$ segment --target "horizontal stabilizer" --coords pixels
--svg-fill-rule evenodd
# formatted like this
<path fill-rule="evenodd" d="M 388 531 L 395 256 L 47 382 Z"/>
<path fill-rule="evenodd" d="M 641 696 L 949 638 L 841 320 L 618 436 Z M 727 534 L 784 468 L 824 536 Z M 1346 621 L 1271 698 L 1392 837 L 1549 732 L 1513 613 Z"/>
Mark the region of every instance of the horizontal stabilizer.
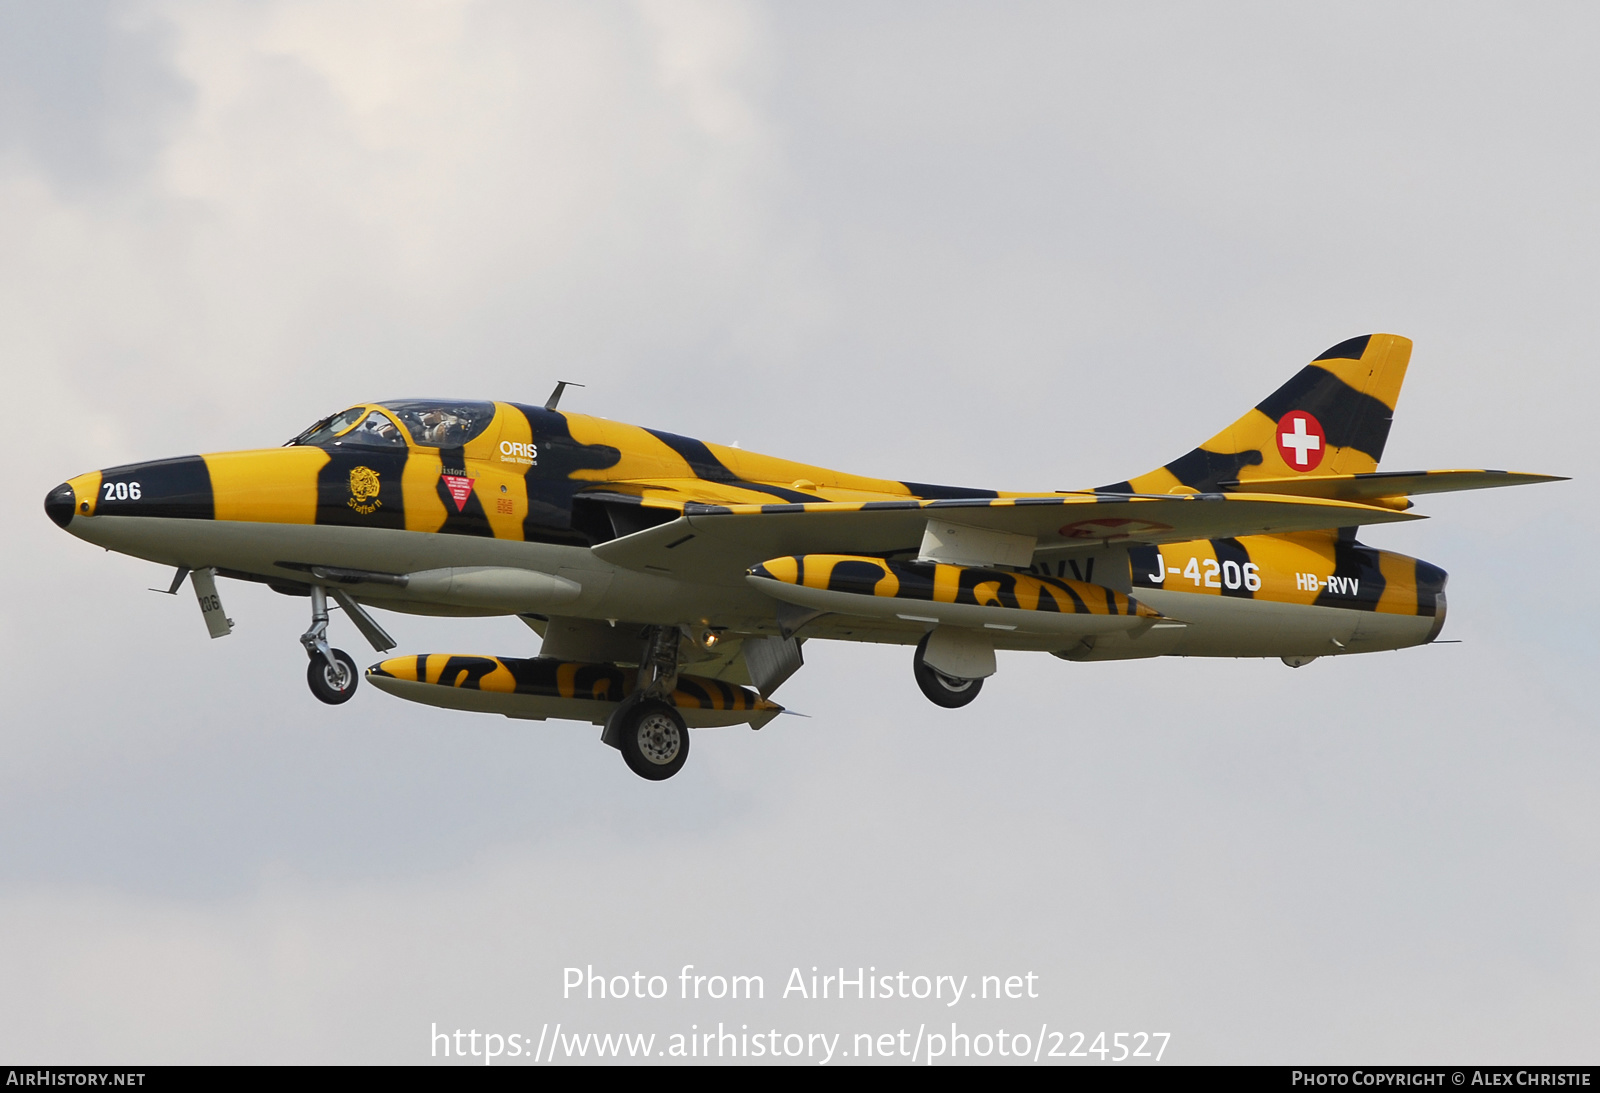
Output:
<path fill-rule="evenodd" d="M 1410 472 L 1380 472 L 1340 475 L 1257 478 L 1246 481 L 1230 480 L 1219 483 L 1228 492 L 1243 491 L 1256 494 L 1271 494 L 1361 502 L 1384 498 L 1481 489 L 1535 483 L 1567 480 L 1559 476 L 1491 470 L 1454 469 Z"/>

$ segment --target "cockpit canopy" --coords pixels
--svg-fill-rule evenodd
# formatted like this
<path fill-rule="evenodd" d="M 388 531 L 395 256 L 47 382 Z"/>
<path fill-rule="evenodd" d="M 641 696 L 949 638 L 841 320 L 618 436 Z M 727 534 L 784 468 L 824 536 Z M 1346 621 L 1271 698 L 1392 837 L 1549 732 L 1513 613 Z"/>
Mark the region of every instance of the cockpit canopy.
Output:
<path fill-rule="evenodd" d="M 405 448 L 407 432 L 415 446 L 449 449 L 462 447 L 485 431 L 495 416 L 495 403 L 474 401 L 406 400 L 371 406 L 358 406 L 321 420 L 287 443 L 292 446 L 391 448 Z"/>

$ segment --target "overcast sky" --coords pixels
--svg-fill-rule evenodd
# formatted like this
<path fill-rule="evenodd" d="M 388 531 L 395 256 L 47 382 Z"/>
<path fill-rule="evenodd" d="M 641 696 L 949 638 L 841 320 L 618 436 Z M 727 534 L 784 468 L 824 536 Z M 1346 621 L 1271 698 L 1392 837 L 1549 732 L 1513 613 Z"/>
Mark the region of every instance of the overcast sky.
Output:
<path fill-rule="evenodd" d="M 1600 753 L 1596 737 L 1596 302 L 1600 297 L 1600 20 L 1591 6 L 803 3 L 0 3 L 0 372 L 9 408 L 0 656 L 10 676 L 0 737 L 0 1057 L 34 1062 L 425 1061 L 431 1024 L 537 1036 L 544 1021 L 574 1030 L 682 1032 L 722 1022 L 801 1032 L 887 1032 L 957 1019 L 963 1030 L 1170 1031 L 1169 1061 L 1594 1061 L 1600 998 Z M 1012 653 L 967 710 L 935 709 L 915 688 L 907 649 L 814 644 L 779 698 L 811 718 L 698 734 L 686 770 L 663 785 L 638 780 L 587 724 L 522 722 L 415 707 L 366 687 L 346 707 L 323 707 L 304 686 L 304 602 L 223 581 L 234 636 L 210 642 L 191 596 L 155 596 L 171 573 L 64 536 L 40 511 L 45 492 L 72 474 L 131 460 L 278 444 L 320 416 L 360 399 L 439 395 L 541 401 L 558 378 L 581 382 L 564 407 L 863 473 L 1021 490 L 1086 487 L 1149 470 L 1215 432 L 1329 345 L 1374 330 L 1416 339 L 1384 467 L 1505 467 L 1574 476 L 1571 483 L 1422 499 L 1429 520 L 1366 535 L 1450 571 L 1448 645 L 1287 667 L 1273 660 L 1075 664 Z M 833 1005 L 777 998 L 791 967 L 967 975 L 1037 973 L 1037 1000 Z M 563 967 L 764 975 L 763 1003 L 564 1001 Z M 534 654 L 537 640 L 517 622 L 383 618 L 405 650 Z M 364 664 L 378 660 L 341 619 L 336 638 Z"/>

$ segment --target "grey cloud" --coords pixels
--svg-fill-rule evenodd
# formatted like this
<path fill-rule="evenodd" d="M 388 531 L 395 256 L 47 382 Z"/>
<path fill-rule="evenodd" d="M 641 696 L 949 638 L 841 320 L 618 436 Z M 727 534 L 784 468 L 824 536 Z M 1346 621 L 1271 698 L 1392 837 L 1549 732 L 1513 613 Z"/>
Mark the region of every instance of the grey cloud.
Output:
<path fill-rule="evenodd" d="M 138 9 L 106 0 L 73 0 L 69 3 L 31 3 L 26 0 L 0 1 L 0 150 L 35 164 L 57 185 L 74 190 L 106 186 L 148 168 L 189 97 L 189 88 L 172 68 L 169 35 L 163 24 L 141 17 Z"/>

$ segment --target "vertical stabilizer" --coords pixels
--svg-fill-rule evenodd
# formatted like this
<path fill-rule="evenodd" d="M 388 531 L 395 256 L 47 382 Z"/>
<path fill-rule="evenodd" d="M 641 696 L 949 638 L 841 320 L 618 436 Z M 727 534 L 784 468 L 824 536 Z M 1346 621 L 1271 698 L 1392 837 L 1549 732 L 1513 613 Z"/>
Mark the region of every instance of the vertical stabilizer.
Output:
<path fill-rule="evenodd" d="M 1330 348 L 1234 423 L 1197 448 L 1158 469 L 1130 480 L 1098 488 L 1098 492 L 1170 493 L 1217 491 L 1221 481 L 1313 475 L 1342 475 L 1373 472 L 1381 457 L 1411 353 L 1412 341 L 1396 334 L 1372 334 L 1348 340 Z"/>

